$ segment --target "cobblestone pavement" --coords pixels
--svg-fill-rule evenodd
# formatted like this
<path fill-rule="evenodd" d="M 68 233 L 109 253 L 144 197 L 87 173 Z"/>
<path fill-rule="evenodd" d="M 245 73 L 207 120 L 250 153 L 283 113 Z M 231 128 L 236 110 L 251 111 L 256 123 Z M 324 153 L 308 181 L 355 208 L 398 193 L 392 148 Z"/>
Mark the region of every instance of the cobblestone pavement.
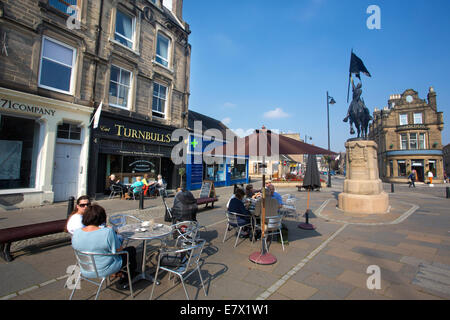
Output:
<path fill-rule="evenodd" d="M 404 185 L 395 185 L 395 192 L 391 193 L 390 185 L 384 184 L 385 191 L 389 193 L 391 209 L 389 214 L 369 217 L 356 215 L 350 216 L 336 209 L 337 195 L 342 191 L 343 177 L 333 177 L 333 188 L 310 193 L 310 207 L 314 214 L 311 221 L 317 229 L 310 231 L 300 229 L 296 226 L 305 218 L 289 218 L 284 221 L 289 230 L 288 241 L 284 251 L 276 240 L 270 242 L 269 251 L 278 259 L 275 264 L 268 266 L 254 264 L 249 259 L 250 254 L 260 250 L 261 242 L 252 243 L 247 239 L 241 239 L 234 249 L 235 232 L 228 232 L 227 240 L 222 244 L 226 223 L 224 212 L 232 188 L 218 188 L 219 200 L 213 209 L 201 209 L 197 216 L 200 224 L 207 227 L 200 234 L 207 242 L 202 258 L 202 275 L 208 295 L 204 295 L 198 276 L 194 275 L 185 282 L 191 299 L 202 300 L 231 300 L 252 299 L 262 300 L 385 299 L 429 299 L 450 299 L 450 234 L 449 199 L 445 198 L 445 185 L 419 185 L 414 189 Z M 63 287 L 69 277 L 65 270 L 76 262 L 67 235 L 60 234 L 15 244 L 12 249 L 15 260 L 9 263 L 0 262 L 0 299 L 68 299 L 71 291 Z M 154 218 L 158 223 L 163 221 L 164 208 L 160 199 L 147 200 L 143 211 L 136 210 L 139 202 L 118 200 L 97 200 L 109 213 L 129 212 L 143 219 Z M 66 214 L 65 204 L 49 206 L 14 212 L 0 212 L 0 228 L 17 225 L 26 221 L 38 220 Z M 154 298 L 161 300 L 186 299 L 182 286 L 169 281 L 167 274 L 160 274 L 161 284 L 155 288 Z M 153 287 L 149 281 L 139 281 L 134 286 L 136 300 L 147 300 Z M 295 189 L 278 188 L 281 194 L 291 193 L 297 197 L 297 212 L 301 214 L 306 210 L 306 192 L 299 192 Z M 130 299 L 126 290 L 120 291 L 113 286 L 101 292 L 100 299 Z M 95 287 L 83 281 L 80 290 L 76 290 L 75 299 L 94 299 Z M 378 266 L 381 277 L 380 288 L 368 289 L 368 279 L 373 275 L 367 271 L 370 266 Z M 149 257 L 148 271 L 154 270 L 155 257 Z M 140 250 L 139 242 L 135 242 L 136 247 Z"/>

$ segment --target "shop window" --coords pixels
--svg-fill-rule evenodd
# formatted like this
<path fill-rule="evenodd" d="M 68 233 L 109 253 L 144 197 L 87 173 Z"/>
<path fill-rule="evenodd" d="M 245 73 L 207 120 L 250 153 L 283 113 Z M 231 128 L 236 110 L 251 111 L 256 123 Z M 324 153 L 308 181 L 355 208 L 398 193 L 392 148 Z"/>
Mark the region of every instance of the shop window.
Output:
<path fill-rule="evenodd" d="M 134 45 L 135 23 L 135 18 L 130 16 L 119 10 L 117 10 L 116 13 L 115 35 L 114 39 L 128 48 L 133 49 Z"/>
<path fill-rule="evenodd" d="M 41 58 L 39 81 L 39 86 L 48 89 L 64 93 L 71 94 L 72 88 L 76 53 L 76 49 L 73 48 L 58 41 L 45 37 L 43 39 Z"/>
<path fill-rule="evenodd" d="M 113 65 L 111 67 L 110 81 L 109 96 L 109 104 L 112 106 L 121 108 L 128 109 L 129 101 L 129 96 L 131 84 L 132 73 L 129 71 Z"/>
<path fill-rule="evenodd" d="M 225 164 L 212 164 L 207 166 L 206 176 L 206 180 L 211 180 L 217 182 L 226 181 L 225 168 Z"/>
<path fill-rule="evenodd" d="M 436 160 L 429 160 L 429 169 L 433 174 L 433 175 L 436 179 Z"/>
<path fill-rule="evenodd" d="M 402 176 L 402 177 L 407 175 L 406 168 L 406 161 L 404 160 L 399 160 L 397 161 L 398 165 L 398 176 Z"/>
<path fill-rule="evenodd" d="M 394 176 L 393 165 L 393 160 L 389 160 L 389 173 L 390 175 L 388 176 L 392 177 Z"/>
<path fill-rule="evenodd" d="M 78 2 L 78 0 L 48 0 L 48 4 L 52 7 L 64 13 L 66 13 L 68 14 L 70 10 L 70 6 L 72 6 L 76 7 Z"/>
<path fill-rule="evenodd" d="M 245 160 L 239 159 L 241 160 L 236 159 L 232 159 L 230 163 L 230 170 L 231 180 L 244 179 L 246 178 L 246 165 Z M 245 163 L 240 163 L 243 162 Z"/>
<path fill-rule="evenodd" d="M 80 140 L 81 138 L 81 129 L 78 125 L 72 124 L 64 123 L 60 125 L 58 125 L 57 132 L 57 138 L 61 139 L 76 140 Z"/>
<path fill-rule="evenodd" d="M 165 113 L 167 98 L 167 87 L 164 86 L 157 83 L 154 83 L 153 93 L 152 112 L 153 116 L 164 118 L 165 118 Z"/>
<path fill-rule="evenodd" d="M 40 126 L 34 120 L 9 116 L 0 115 L 0 189 L 10 189 L 31 188 L 35 188 L 36 164 L 38 153 L 38 143 Z"/>

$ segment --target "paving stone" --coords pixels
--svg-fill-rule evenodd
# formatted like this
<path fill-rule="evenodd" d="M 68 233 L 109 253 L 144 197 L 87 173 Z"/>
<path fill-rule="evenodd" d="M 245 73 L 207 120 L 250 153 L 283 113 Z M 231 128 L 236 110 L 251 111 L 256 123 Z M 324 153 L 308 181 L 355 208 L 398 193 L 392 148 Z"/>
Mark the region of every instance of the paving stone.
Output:
<path fill-rule="evenodd" d="M 341 299 L 344 299 L 354 289 L 354 285 L 349 285 L 342 282 L 327 277 L 321 274 L 315 274 L 305 279 L 302 283 L 307 285 L 318 289 L 322 292 L 335 296 Z"/>
<path fill-rule="evenodd" d="M 402 255 L 376 249 L 363 247 L 356 247 L 351 250 L 357 253 L 361 254 L 365 256 L 369 256 L 379 258 L 391 260 L 395 261 L 399 261 L 401 259 Z"/>
<path fill-rule="evenodd" d="M 292 299 L 297 300 L 304 300 L 309 298 L 313 295 L 319 290 L 316 288 L 311 287 L 290 279 L 290 280 L 285 283 L 281 288 L 277 290 L 277 292 Z"/>
<path fill-rule="evenodd" d="M 387 296 L 380 294 L 375 290 L 364 289 L 360 288 L 355 288 L 346 298 L 346 300 L 389 300 L 391 299 Z"/>
<path fill-rule="evenodd" d="M 315 262 L 313 258 L 313 261 L 310 262 L 305 265 L 304 269 L 309 270 L 315 273 L 319 273 L 330 278 L 334 279 L 345 271 L 345 269 L 337 266 L 333 266 L 329 264 L 319 263 Z"/>

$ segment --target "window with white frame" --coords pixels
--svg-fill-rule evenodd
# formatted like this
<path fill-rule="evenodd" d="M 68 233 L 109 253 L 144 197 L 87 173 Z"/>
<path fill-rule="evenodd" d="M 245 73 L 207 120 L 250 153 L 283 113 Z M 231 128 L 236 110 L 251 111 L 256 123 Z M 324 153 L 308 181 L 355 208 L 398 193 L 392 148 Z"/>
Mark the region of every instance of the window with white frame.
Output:
<path fill-rule="evenodd" d="M 408 139 L 407 134 L 402 134 L 400 135 L 401 143 L 401 150 L 407 150 L 408 148 Z"/>
<path fill-rule="evenodd" d="M 422 113 L 414 113 L 414 124 L 423 124 Z"/>
<path fill-rule="evenodd" d="M 166 37 L 160 33 L 159 32 L 157 38 L 156 57 L 156 61 L 166 67 L 170 66 L 169 65 L 169 58 L 170 38 Z"/>
<path fill-rule="evenodd" d="M 419 136 L 419 149 L 426 149 L 425 142 L 425 133 L 420 133 Z"/>
<path fill-rule="evenodd" d="M 407 125 L 408 123 L 408 115 L 406 114 L 400 114 L 400 125 Z"/>
<path fill-rule="evenodd" d="M 46 37 L 43 38 L 41 57 L 39 80 L 39 86 L 48 89 L 64 93 L 72 94 L 72 92 L 76 54 L 76 49 L 60 42 Z"/>
<path fill-rule="evenodd" d="M 153 93 L 152 112 L 153 116 L 164 118 L 165 116 L 165 112 L 167 100 L 167 87 L 163 85 L 154 82 Z"/>
<path fill-rule="evenodd" d="M 114 39 L 125 46 L 129 48 L 133 49 L 134 45 L 135 31 L 135 18 L 130 16 L 117 8 L 116 14 L 115 35 Z"/>
<path fill-rule="evenodd" d="M 410 133 L 410 149 L 417 149 L 417 133 Z"/>
<path fill-rule="evenodd" d="M 109 96 L 109 104 L 112 106 L 121 108 L 128 109 L 129 103 L 129 98 L 131 86 L 132 77 L 132 73 L 129 71 L 113 65 L 111 67 L 110 81 Z"/>

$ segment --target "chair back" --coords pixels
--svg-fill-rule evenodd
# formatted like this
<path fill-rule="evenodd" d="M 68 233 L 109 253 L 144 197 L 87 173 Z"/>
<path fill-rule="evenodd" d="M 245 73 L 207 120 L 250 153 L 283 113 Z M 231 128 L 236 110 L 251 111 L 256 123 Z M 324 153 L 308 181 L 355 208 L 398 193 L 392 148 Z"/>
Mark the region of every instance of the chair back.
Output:
<path fill-rule="evenodd" d="M 134 220 L 134 222 L 143 222 L 138 218 L 133 216 L 121 214 L 119 214 L 109 217 L 109 222 L 113 229 L 114 230 L 116 230 L 121 227 L 126 225 L 128 222 L 127 223 L 127 218 L 130 218 L 130 220 Z"/>
<path fill-rule="evenodd" d="M 94 254 L 86 252 L 79 251 L 75 249 L 74 250 L 75 254 L 82 273 L 84 272 L 82 271 L 89 272 L 95 272 L 97 278 L 100 278 L 97 269 L 94 257 Z"/>
<path fill-rule="evenodd" d="M 270 230 L 275 230 L 281 228 L 282 224 L 282 217 L 277 215 L 278 216 L 274 216 L 266 217 L 266 221 L 267 229 Z"/>
<path fill-rule="evenodd" d="M 123 190 L 122 187 L 121 187 L 117 185 L 111 185 L 110 188 L 111 191 L 120 192 L 124 191 Z"/>
<path fill-rule="evenodd" d="M 236 213 L 230 212 L 229 211 L 225 214 L 227 215 L 228 224 L 233 225 L 231 226 L 236 226 L 240 223 L 238 223 L 238 218 L 237 220 L 238 215 Z"/>
<path fill-rule="evenodd" d="M 190 247 L 186 248 L 189 253 L 189 257 L 186 263 L 184 273 L 191 269 L 195 268 L 198 266 L 204 246 L 206 241 L 203 239 L 199 239 L 193 243 Z"/>
<path fill-rule="evenodd" d="M 178 241 L 182 241 L 184 243 L 191 243 L 195 242 L 199 228 L 198 222 L 194 221 L 184 221 L 172 225 L 172 229 L 174 232 L 174 238 L 175 236 L 178 244 Z"/>

